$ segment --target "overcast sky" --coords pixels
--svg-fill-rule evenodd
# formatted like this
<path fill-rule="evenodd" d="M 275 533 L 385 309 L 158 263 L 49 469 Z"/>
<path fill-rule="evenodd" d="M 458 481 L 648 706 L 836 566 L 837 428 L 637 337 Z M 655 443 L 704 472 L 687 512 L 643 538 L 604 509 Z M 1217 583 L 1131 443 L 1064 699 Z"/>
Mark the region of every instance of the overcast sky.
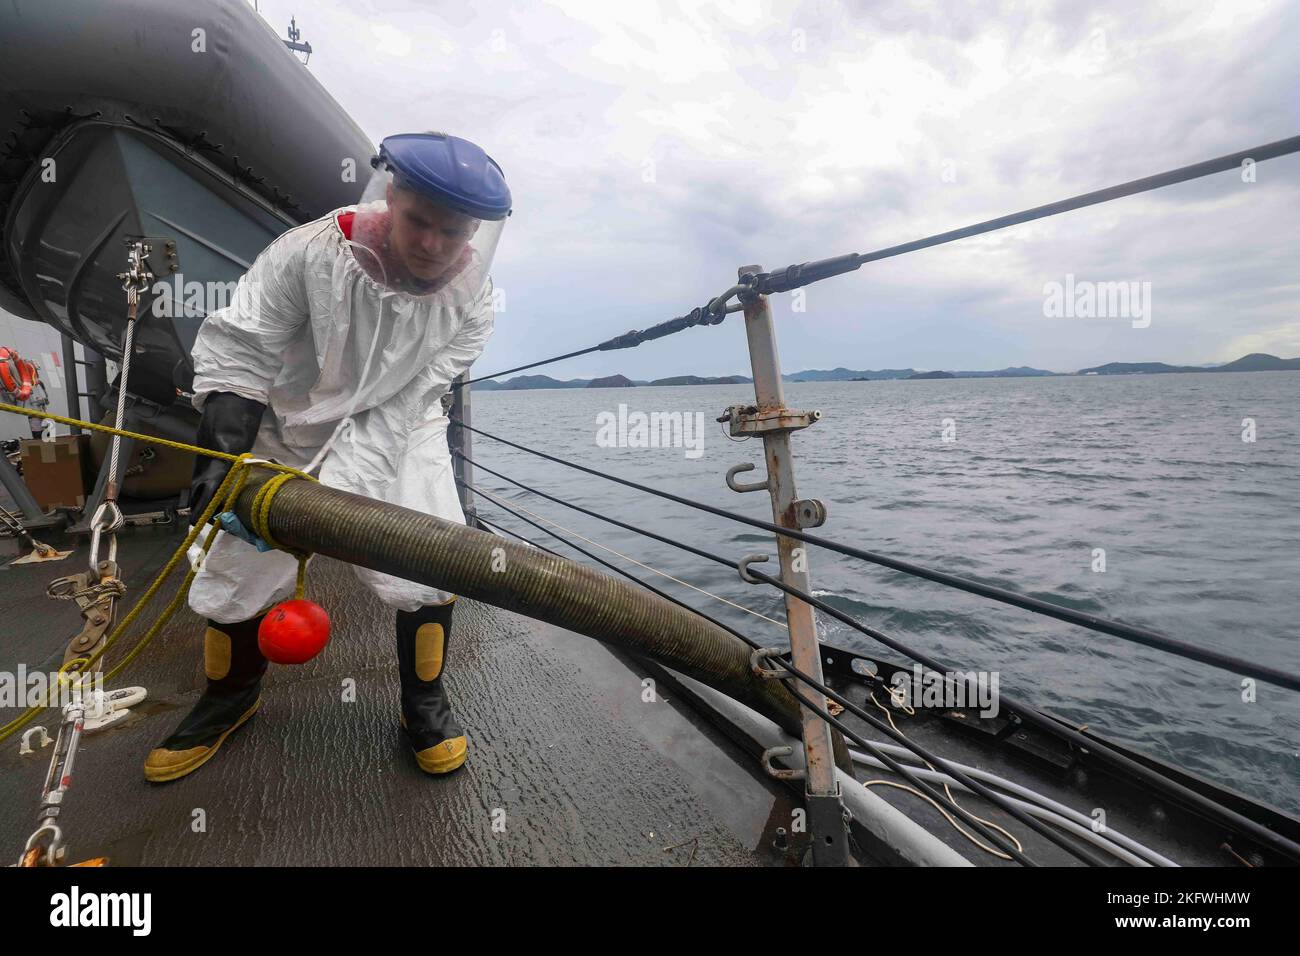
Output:
<path fill-rule="evenodd" d="M 282 36 L 291 13 L 315 51 L 308 67 L 376 142 L 389 133 L 440 128 L 479 142 L 504 168 L 516 202 L 493 271 L 506 305 L 478 371 L 486 372 L 580 347 L 681 314 L 729 286 L 740 264 L 780 265 L 886 246 L 1300 133 L 1300 4 L 1290 2 L 837 3 L 438 3 L 409 0 L 260 0 L 260 12 Z M 1300 357 L 1297 262 L 1300 251 L 1300 159 L 1261 162 L 1253 184 L 1235 172 L 882 262 L 808 289 L 805 313 L 793 313 L 790 295 L 773 297 L 784 369 L 898 367 L 984 369 L 1024 364 L 1066 371 L 1111 360 L 1215 363 L 1255 350 Z M 634 378 L 748 372 L 741 319 L 734 315 L 722 327 L 693 330 L 631 350 L 576 359 L 545 370 L 561 378 L 623 373 Z M 1046 318 L 1044 284 L 1075 280 L 1151 282 L 1151 323 L 1138 329 L 1127 319 Z"/>

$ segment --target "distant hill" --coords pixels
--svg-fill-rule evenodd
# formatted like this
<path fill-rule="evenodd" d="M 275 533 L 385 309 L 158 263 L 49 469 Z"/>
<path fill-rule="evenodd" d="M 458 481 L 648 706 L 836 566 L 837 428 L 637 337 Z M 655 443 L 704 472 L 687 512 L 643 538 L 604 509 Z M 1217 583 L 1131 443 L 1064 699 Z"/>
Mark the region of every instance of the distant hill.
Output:
<path fill-rule="evenodd" d="M 890 369 L 873 371 L 853 370 L 841 367 L 831 370 L 807 370 L 783 375 L 784 380 L 794 382 L 813 382 L 888 379 L 903 379 L 915 374 L 916 369 Z"/>
<path fill-rule="evenodd" d="M 616 374 L 591 380 L 586 386 L 588 388 L 610 388 L 633 387 L 634 383 L 624 376 Z"/>
<path fill-rule="evenodd" d="M 490 389 L 507 390 L 532 389 L 585 388 L 590 380 L 584 379 L 575 379 L 564 381 L 558 380 L 545 375 L 523 375 L 498 383 L 491 383 L 487 382 L 477 383 L 473 388 L 479 389 L 487 385 Z"/>
<path fill-rule="evenodd" d="M 1286 359 L 1263 353 L 1252 353 L 1232 362 L 1211 367 L 1199 366 L 1177 366 L 1159 362 L 1129 363 L 1116 362 L 1079 370 L 1078 375 L 1093 375 L 1154 374 L 1198 372 L 1204 373 L 1264 371 L 1300 370 L 1300 358 Z"/>
<path fill-rule="evenodd" d="M 900 369 L 856 370 L 841 367 L 831 370 L 807 370 L 783 376 L 786 381 L 797 382 L 896 380 L 916 378 L 919 373 L 913 368 Z M 972 378 L 1011 377 L 1032 377 L 1051 376 L 1059 373 L 1024 366 L 988 371 L 952 371 L 941 377 Z"/>
<path fill-rule="evenodd" d="M 1209 370 L 1188 366 L 1174 366 L 1159 362 L 1127 363 L 1112 362 L 1099 366 L 1079 370 L 1077 375 L 1092 375 L 1151 374 L 1203 371 Z"/>
<path fill-rule="evenodd" d="M 958 371 L 954 373 L 954 377 L 961 378 L 1018 377 L 1041 377 L 1054 376 L 1061 373 L 1024 366 L 1010 367 L 993 371 Z"/>
<path fill-rule="evenodd" d="M 488 381 L 477 383 L 473 388 L 482 390 L 556 389 L 600 387 L 722 385 L 752 384 L 752 378 L 739 375 L 711 377 L 688 375 L 667 377 L 646 381 L 633 381 L 619 374 L 601 378 L 558 380 L 546 375 L 520 375 L 502 382 Z M 1026 366 L 987 371 L 934 371 L 919 373 L 915 368 L 868 370 L 854 370 L 841 367 L 829 370 L 803 370 L 782 377 L 791 382 L 862 381 L 911 379 L 1047 377 L 1063 374 Z M 1079 370 L 1075 375 L 1106 375 L 1300 370 L 1300 358 L 1284 359 L 1264 353 L 1253 353 L 1229 363 L 1212 366 L 1180 366 L 1157 362 L 1125 363 L 1115 362 Z"/>
<path fill-rule="evenodd" d="M 1252 353 L 1229 363 L 1216 367 L 1211 371 L 1263 371 L 1300 370 L 1300 358 L 1286 359 L 1263 353 Z"/>
<path fill-rule="evenodd" d="M 687 375 L 656 379 L 644 384 L 651 386 L 713 385 L 718 384 L 743 384 L 752 383 L 752 378 L 737 375 L 716 377 L 704 377 Z"/>

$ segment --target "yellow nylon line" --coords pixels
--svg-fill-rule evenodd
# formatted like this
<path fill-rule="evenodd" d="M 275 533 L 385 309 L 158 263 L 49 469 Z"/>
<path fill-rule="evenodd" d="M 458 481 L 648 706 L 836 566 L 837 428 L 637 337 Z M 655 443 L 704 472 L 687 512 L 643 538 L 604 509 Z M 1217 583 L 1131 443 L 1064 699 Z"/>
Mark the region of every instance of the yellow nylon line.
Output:
<path fill-rule="evenodd" d="M 112 631 L 101 648 L 91 658 L 79 658 L 62 665 L 60 673 L 83 673 L 100 659 L 138 618 L 179 564 L 201 532 L 209 531 L 202 548 L 205 558 L 216 538 L 217 527 L 213 522 L 217 514 L 231 509 L 247 480 L 252 453 L 233 455 L 178 442 L 0 403 L 0 410 L 108 433 L 229 461 L 234 463 L 200 517 L 178 548 L 130 611 Z M 257 458 L 257 464 L 282 473 L 267 481 L 255 497 L 254 533 L 279 550 L 289 550 L 278 547 L 267 531 L 270 507 L 274 494 L 291 478 L 318 480 L 297 469 Z M 104 677 L 105 682 L 114 678 L 148 646 L 185 601 L 197 570 L 191 565 L 175 595 L 133 647 Z M 32 720 L 48 706 L 48 695 L 43 704 L 32 707 L 0 728 L 0 743 L 7 739 Z M 296 555 L 300 562 L 296 595 L 301 598 L 305 582 L 305 554 L 288 552 Z"/>
<path fill-rule="evenodd" d="M 84 428 L 129 438 L 232 462 L 238 461 L 240 456 L 234 455 L 175 441 L 128 431 L 45 412 L 38 411 L 0 402 L 0 410 L 22 415 L 33 418 L 48 419 L 71 426 Z M 282 470 L 285 466 L 271 465 Z"/>

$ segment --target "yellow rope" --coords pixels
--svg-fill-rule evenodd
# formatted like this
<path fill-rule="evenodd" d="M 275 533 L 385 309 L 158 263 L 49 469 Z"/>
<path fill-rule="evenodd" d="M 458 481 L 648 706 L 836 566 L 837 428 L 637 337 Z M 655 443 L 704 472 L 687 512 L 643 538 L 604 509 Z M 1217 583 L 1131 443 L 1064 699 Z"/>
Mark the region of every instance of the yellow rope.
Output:
<path fill-rule="evenodd" d="M 287 481 L 297 476 L 291 472 L 286 472 L 270 479 L 262 485 L 255 496 L 250 510 L 250 514 L 253 533 L 260 537 L 275 549 L 290 551 L 272 537 L 269 528 L 269 518 L 271 502 L 278 491 Z"/>
<path fill-rule="evenodd" d="M 206 456 L 234 462 L 243 457 L 170 440 L 70 418 L 46 412 L 29 409 L 0 402 L 0 410 L 23 415 L 33 418 L 47 419 L 74 427 L 86 428 L 105 433 L 147 442 Z M 285 466 L 274 465 L 270 467 L 281 468 Z"/>
<path fill-rule="evenodd" d="M 305 582 L 306 566 L 310 555 L 287 548 L 273 538 L 269 528 L 269 519 L 271 503 L 275 495 L 285 483 L 295 477 L 294 473 L 286 472 L 270 479 L 262 485 L 255 496 L 250 511 L 250 516 L 253 533 L 275 549 L 285 551 L 297 557 L 298 565 L 294 599 L 303 600 L 305 593 Z"/>
<path fill-rule="evenodd" d="M 111 632 L 100 649 L 92 656 L 67 662 L 60 669 L 60 674 L 86 672 L 115 644 L 142 613 L 203 531 L 209 531 L 201 549 L 204 559 L 214 543 L 218 529 L 214 521 L 216 515 L 231 509 L 247 481 L 251 461 L 281 473 L 266 482 L 255 497 L 252 518 L 253 532 L 278 550 L 287 550 L 276 543 L 269 533 L 270 506 L 276 492 L 291 478 L 316 479 L 300 470 L 254 458 L 251 454 L 233 455 L 178 442 L 0 403 L 0 410 L 43 419 L 48 418 L 67 425 L 91 429 L 229 461 L 233 466 L 184 540 L 131 610 Z M 175 595 L 134 646 L 104 677 L 105 682 L 114 678 L 148 646 L 184 602 L 202 559 L 190 567 Z M 44 710 L 48 704 L 48 695 L 45 704 L 34 706 L 0 728 L 0 743 L 10 737 Z M 306 553 L 289 552 L 298 557 L 299 565 L 295 596 L 301 599 L 305 588 Z"/>

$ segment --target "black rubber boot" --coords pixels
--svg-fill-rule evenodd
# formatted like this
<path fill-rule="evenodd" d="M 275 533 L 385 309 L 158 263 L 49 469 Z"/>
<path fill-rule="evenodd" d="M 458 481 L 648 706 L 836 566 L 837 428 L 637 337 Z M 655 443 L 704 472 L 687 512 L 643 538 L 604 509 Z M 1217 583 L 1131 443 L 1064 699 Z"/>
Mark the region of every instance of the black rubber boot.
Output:
<path fill-rule="evenodd" d="M 195 706 L 171 735 L 149 754 L 144 766 L 145 779 L 152 782 L 169 782 L 191 773 L 213 756 L 229 734 L 252 717 L 260 703 L 261 681 L 268 663 L 258 647 L 257 634 L 263 616 L 233 624 L 220 624 L 210 621 L 205 636 L 205 669 L 208 680 L 206 689 Z"/>
<path fill-rule="evenodd" d="M 401 695 L 401 726 L 421 769 L 432 774 L 448 773 L 460 767 L 467 758 L 467 739 L 452 713 L 441 678 L 446 666 L 448 642 L 454 609 L 454 600 L 446 604 L 424 607 L 414 612 L 397 612 L 396 629 Z"/>

